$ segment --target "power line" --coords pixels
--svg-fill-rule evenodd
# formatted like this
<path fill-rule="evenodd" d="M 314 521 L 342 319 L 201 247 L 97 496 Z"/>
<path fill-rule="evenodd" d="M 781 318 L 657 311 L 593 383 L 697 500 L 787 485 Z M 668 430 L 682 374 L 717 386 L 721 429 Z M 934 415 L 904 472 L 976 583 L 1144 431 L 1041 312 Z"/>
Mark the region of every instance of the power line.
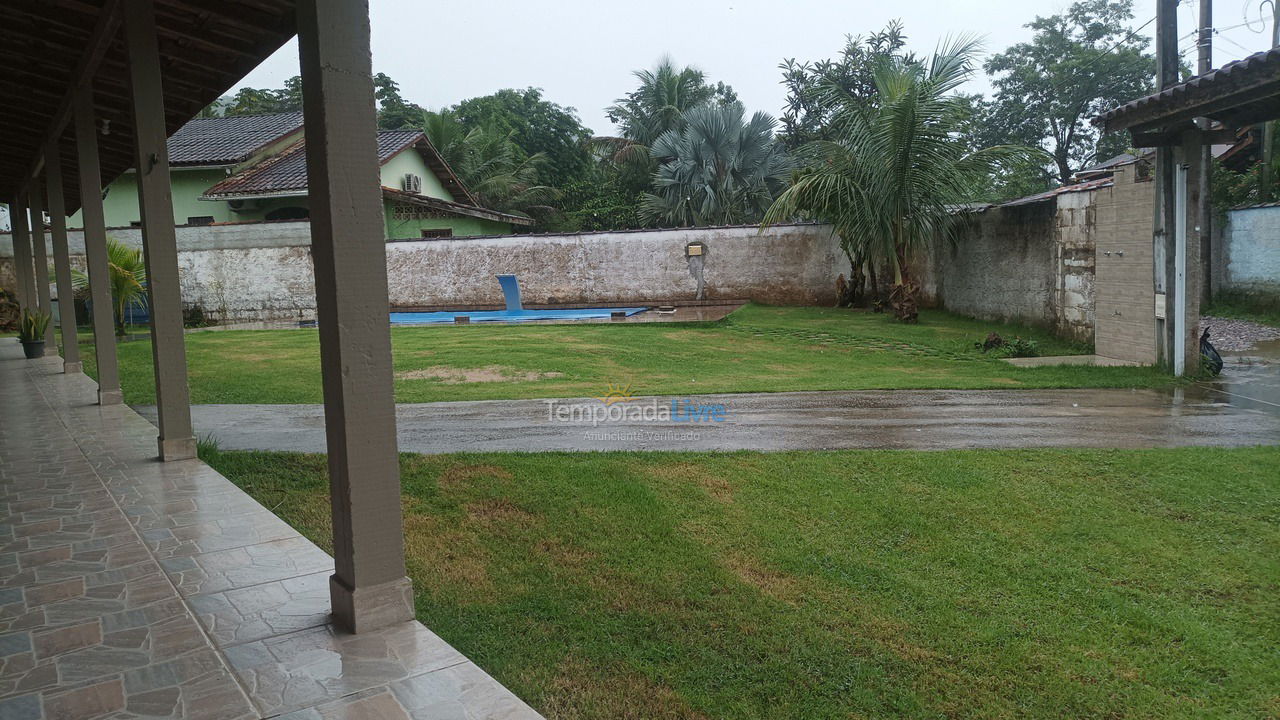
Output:
<path fill-rule="evenodd" d="M 1082 72 L 1088 68 L 1124 43 L 1134 38 L 1137 33 L 1141 31 L 1155 21 L 1158 17 L 1154 16 L 1142 25 L 1135 29 L 1130 31 L 1125 38 L 1123 38 L 1083 65 L 1078 72 Z"/>

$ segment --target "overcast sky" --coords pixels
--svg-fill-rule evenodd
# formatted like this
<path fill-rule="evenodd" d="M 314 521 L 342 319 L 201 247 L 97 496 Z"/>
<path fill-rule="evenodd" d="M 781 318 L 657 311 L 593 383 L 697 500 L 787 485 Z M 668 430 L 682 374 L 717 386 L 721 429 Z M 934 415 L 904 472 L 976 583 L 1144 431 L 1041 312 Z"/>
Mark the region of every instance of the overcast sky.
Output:
<path fill-rule="evenodd" d="M 1058 13 L 1070 3 L 1053 0 L 721 0 L 653 0 L 623 3 L 612 0 L 476 0 L 448 3 L 419 0 L 370 0 L 374 69 L 397 80 L 406 99 L 432 109 L 505 88 L 541 87 L 547 99 L 576 109 L 584 124 L 600 135 L 613 132 L 603 109 L 635 85 L 631 71 L 651 66 L 664 54 L 705 71 L 710 80 L 732 84 L 748 109 L 779 114 L 784 100 L 777 64 L 785 58 L 812 60 L 836 56 L 847 34 L 864 34 L 881 28 L 893 18 L 904 21 L 910 48 L 926 54 L 949 33 L 982 33 L 988 52 L 997 52 L 1031 36 L 1024 26 L 1036 16 Z M 1268 47 L 1270 28 L 1258 22 L 1244 28 L 1240 0 L 1219 0 L 1215 8 L 1215 25 L 1222 29 L 1215 46 L 1215 66 Z M 278 87 L 297 71 L 297 43 L 292 41 L 247 77 L 238 87 Z M 1180 44 L 1194 65 L 1194 33 L 1198 0 L 1183 0 L 1179 21 Z M 1135 28 L 1155 15 L 1155 0 L 1137 0 Z M 1249 0 L 1250 20 L 1258 18 L 1259 0 Z M 980 78 L 970 85 L 973 92 L 988 89 Z M 1154 23 L 1141 33 L 1150 38 Z"/>

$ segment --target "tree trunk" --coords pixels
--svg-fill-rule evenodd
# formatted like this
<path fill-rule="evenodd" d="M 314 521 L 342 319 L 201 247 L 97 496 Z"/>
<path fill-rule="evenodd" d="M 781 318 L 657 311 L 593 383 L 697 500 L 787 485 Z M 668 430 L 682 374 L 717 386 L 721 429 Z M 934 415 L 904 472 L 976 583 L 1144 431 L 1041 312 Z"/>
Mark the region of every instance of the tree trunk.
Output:
<path fill-rule="evenodd" d="M 890 304 L 896 319 L 905 323 L 918 323 L 918 290 L 911 276 L 904 247 L 900 244 L 895 250 L 897 257 L 899 282 L 893 286 L 890 296 Z"/>
<path fill-rule="evenodd" d="M 863 270 L 864 258 L 860 255 L 854 255 L 846 250 L 846 255 L 850 264 L 850 275 L 841 295 L 838 299 L 838 307 L 854 307 L 859 303 L 863 295 L 865 279 Z"/>
<path fill-rule="evenodd" d="M 880 289 L 877 277 L 875 259 L 872 258 L 867 261 L 867 266 L 869 278 L 869 291 L 867 297 L 869 301 L 869 305 L 878 311 L 877 305 L 881 302 Z"/>

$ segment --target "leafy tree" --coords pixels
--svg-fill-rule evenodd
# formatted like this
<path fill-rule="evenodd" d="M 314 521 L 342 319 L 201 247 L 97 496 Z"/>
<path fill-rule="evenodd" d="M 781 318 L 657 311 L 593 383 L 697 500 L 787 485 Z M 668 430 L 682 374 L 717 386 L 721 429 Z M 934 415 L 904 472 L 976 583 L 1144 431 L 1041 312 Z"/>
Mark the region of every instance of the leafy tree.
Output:
<path fill-rule="evenodd" d="M 300 76 L 293 76 L 285 81 L 283 88 L 273 89 L 243 88 L 235 94 L 223 108 L 220 115 L 227 116 L 272 114 L 302 110 L 302 89 Z"/>
<path fill-rule="evenodd" d="M 1028 153 L 1025 157 L 1013 158 L 995 173 L 975 182 L 969 201 L 995 203 L 1045 192 L 1056 186 L 1056 174 L 1049 169 L 1047 153 Z M 971 151 L 1004 143 L 1006 139 L 1017 134 L 1001 124 L 1002 116 L 995 111 L 994 102 L 983 98 L 981 94 L 956 94 L 956 100 L 964 109 L 959 131 L 959 139 Z"/>
<path fill-rule="evenodd" d="M 822 102 L 832 108 L 828 131 L 833 139 L 810 142 L 800 152 L 807 165 L 765 215 L 765 224 L 776 224 L 802 215 L 832 223 L 851 259 L 860 258 L 883 261 L 894 269 L 895 281 L 890 301 L 896 316 L 905 323 L 917 321 L 917 290 L 909 265 L 910 258 L 931 239 L 953 232 L 953 208 L 969 199 L 973 184 L 990 175 L 1001 163 L 1026 154 L 1026 149 L 1001 146 L 970 151 L 957 137 L 966 116 L 966 104 L 952 93 L 972 75 L 978 42 L 963 38 L 943 44 L 926 63 L 891 57 L 878 63 L 873 74 L 878 102 L 871 107 L 836 84 L 825 84 Z"/>
<path fill-rule="evenodd" d="M 405 101 L 401 95 L 398 84 L 384 73 L 376 73 L 373 78 L 375 93 L 375 99 L 378 105 L 378 127 L 384 129 L 398 129 L 415 126 L 420 120 L 423 110 L 420 106 Z"/>
<path fill-rule="evenodd" d="M 122 337 L 126 334 L 125 318 L 126 312 L 130 307 L 144 308 L 147 304 L 146 284 L 147 280 L 147 271 L 141 250 L 130 247 L 113 238 L 108 237 L 107 241 L 108 275 L 111 293 L 113 314 L 117 336 Z M 85 271 L 72 268 L 72 285 L 76 292 L 85 297 L 89 291 L 89 278 Z"/>
<path fill-rule="evenodd" d="M 879 63 L 890 60 L 915 61 L 914 55 L 902 51 L 907 39 L 901 21 L 890 22 L 883 30 L 866 36 L 847 36 L 845 46 L 839 58 L 801 63 L 790 57 L 778 66 L 783 72 L 783 84 L 787 89 L 786 108 L 781 119 L 783 129 L 778 136 L 790 150 L 814 140 L 829 139 L 832 119 L 837 110 L 827 100 L 832 89 L 838 89 L 850 99 L 874 105 L 877 91 L 873 72 Z"/>
<path fill-rule="evenodd" d="M 1120 135 L 1101 137 L 1088 119 L 1109 109 L 1150 93 L 1156 69 L 1155 58 L 1144 52 L 1148 39 L 1134 35 L 1127 27 L 1133 16 L 1133 0 L 1080 0 L 1060 14 L 1037 18 L 1027 26 L 1034 30 L 1033 40 L 1015 45 L 989 59 L 985 65 L 996 91 L 986 120 L 1004 136 L 1001 141 L 1044 148 L 1051 153 L 1056 181 L 1066 185 L 1078 170 L 1096 161 L 1124 152 L 1128 140 Z"/>
<path fill-rule="evenodd" d="M 561 106 L 543 99 L 541 89 L 528 88 L 523 90 L 505 89 L 490 95 L 464 100 L 452 108 L 459 122 L 469 130 L 485 128 L 487 132 L 503 132 L 530 156 L 539 155 L 545 156 L 544 182 L 560 187 L 583 176 L 590 168 L 590 157 L 586 144 L 592 133 L 581 124 L 573 108 Z"/>
<path fill-rule="evenodd" d="M 657 220 L 683 226 L 733 224 L 758 221 L 782 187 L 791 169 L 791 163 L 783 148 L 773 137 L 776 119 L 759 111 L 746 121 L 742 104 L 736 101 L 725 105 L 710 103 L 697 106 L 683 113 L 683 128 L 669 130 L 655 140 L 651 153 L 660 162 L 654 178 L 654 193 L 645 196 L 640 215 L 643 220 Z"/>

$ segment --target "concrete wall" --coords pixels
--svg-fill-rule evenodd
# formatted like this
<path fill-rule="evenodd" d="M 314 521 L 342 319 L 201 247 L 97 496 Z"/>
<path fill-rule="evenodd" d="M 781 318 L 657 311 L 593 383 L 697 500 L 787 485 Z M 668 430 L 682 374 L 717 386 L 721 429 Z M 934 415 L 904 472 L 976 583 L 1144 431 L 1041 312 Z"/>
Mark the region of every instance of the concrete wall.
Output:
<path fill-rule="evenodd" d="M 1229 211 L 1219 239 L 1220 252 L 1215 260 L 1215 291 L 1240 292 L 1274 297 L 1280 303 L 1280 205 Z"/>
<path fill-rule="evenodd" d="M 987 320 L 1024 323 L 1047 328 L 1060 335 L 1087 342 L 1093 340 L 1094 192 L 1073 192 L 1046 201 L 1014 206 L 997 207 L 965 215 L 954 242 L 939 239 L 917 266 L 925 300 L 950 311 Z"/>
<path fill-rule="evenodd" d="M 698 295 L 698 276 L 684 249 L 691 241 L 705 243 L 701 274 L 705 300 L 751 299 L 772 304 L 835 304 L 835 276 L 848 270 L 836 239 L 828 227 L 809 224 L 774 227 L 762 233 L 755 227 L 716 228 L 391 242 L 387 246 L 391 304 L 400 308 L 499 306 L 504 302 L 494 274 L 518 273 L 527 304 L 634 303 L 692 300 Z M 199 304 L 214 315 L 233 320 L 314 318 L 314 291 L 308 222 L 286 222 L 177 228 L 183 301 Z M 0 284 L 12 276 L 12 245 L 10 235 L 0 235 Z M 116 229 L 108 234 L 130 245 L 141 246 L 139 230 Z M 73 256 L 83 256 L 83 235 L 73 231 L 68 239 Z"/>

